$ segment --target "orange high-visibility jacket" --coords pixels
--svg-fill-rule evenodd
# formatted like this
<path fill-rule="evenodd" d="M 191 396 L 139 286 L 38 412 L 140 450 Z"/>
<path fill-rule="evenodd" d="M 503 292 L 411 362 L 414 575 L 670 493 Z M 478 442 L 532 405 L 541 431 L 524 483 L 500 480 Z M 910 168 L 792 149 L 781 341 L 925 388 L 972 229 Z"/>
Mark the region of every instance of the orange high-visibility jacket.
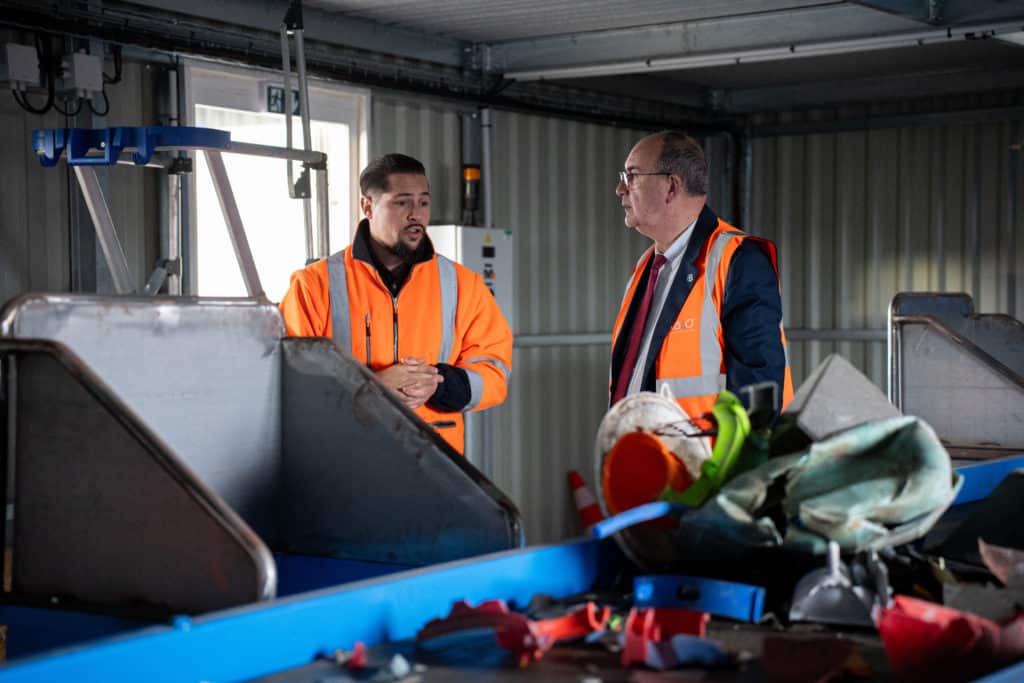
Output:
<path fill-rule="evenodd" d="M 358 229 L 354 245 L 293 273 L 290 288 L 280 305 L 288 336 L 328 336 L 375 372 L 387 368 L 403 358 L 425 358 L 428 364 L 446 363 L 466 371 L 471 395 L 462 412 L 444 412 L 431 406 L 429 402 L 414 411 L 460 453 L 464 451 L 464 411 L 487 409 L 504 401 L 512 362 L 512 333 L 494 297 L 478 274 L 434 252 L 431 243 L 426 258 L 413 264 L 397 296 L 393 298 L 368 254 L 368 245 L 359 243 L 369 237 L 365 219 Z"/>
<path fill-rule="evenodd" d="M 642 386 L 643 391 L 659 391 L 667 385 L 678 402 L 692 419 L 710 412 L 718 393 L 725 387 L 735 393 L 744 386 L 769 379 L 782 387 L 781 408 L 792 399 L 793 389 L 782 322 L 776 250 L 772 242 L 750 236 L 719 219 L 705 206 L 697 221 L 655 327 Z M 615 322 L 610 382 L 616 381 L 625 356 L 630 329 L 645 288 L 654 250 L 651 246 L 637 263 Z M 759 267 L 765 259 L 750 249 L 740 252 L 740 248 L 747 240 L 757 245 L 772 265 Z M 745 262 L 730 275 L 730 267 L 740 260 Z"/>

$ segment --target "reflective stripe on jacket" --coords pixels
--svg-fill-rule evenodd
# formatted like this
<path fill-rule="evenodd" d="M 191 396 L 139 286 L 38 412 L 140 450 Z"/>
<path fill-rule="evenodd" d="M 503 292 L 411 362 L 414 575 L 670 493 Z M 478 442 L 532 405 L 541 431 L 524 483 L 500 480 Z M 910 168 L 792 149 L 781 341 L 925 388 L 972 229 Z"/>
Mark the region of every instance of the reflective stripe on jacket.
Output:
<path fill-rule="evenodd" d="M 646 391 L 656 391 L 667 385 L 681 407 L 693 418 L 709 412 L 718 393 L 725 387 L 735 392 L 747 384 L 768 379 L 782 385 L 782 408 L 792 399 L 793 389 L 781 319 L 777 259 L 774 245 L 769 241 L 749 236 L 721 220 L 705 207 L 699 218 L 654 330 L 651 343 L 659 351 L 649 354 L 642 387 Z M 638 303 L 642 297 L 654 250 L 652 246 L 642 257 L 635 268 L 615 322 L 611 376 L 613 383 L 624 360 L 626 343 Z M 745 286 L 743 278 L 730 279 L 730 269 L 743 243 L 748 241 L 757 245 L 770 260 L 774 277 L 766 288 L 763 282 L 757 287 L 762 291 L 733 291 Z M 729 334 L 722 325 L 732 325 L 745 332 L 752 326 L 760 329 L 747 341 L 744 334 Z M 723 323 L 723 309 L 728 281 L 729 295 L 737 304 L 730 309 L 727 320 Z M 773 322 L 761 320 L 760 316 L 773 308 L 780 312 Z M 756 345 L 781 346 L 781 354 Z M 706 278 L 705 273 L 713 273 L 713 279 Z"/>
<path fill-rule="evenodd" d="M 413 266 L 394 300 L 372 262 L 354 257 L 352 246 L 294 273 L 291 286 L 280 306 L 289 336 L 328 336 L 375 372 L 387 368 L 403 358 L 424 358 L 429 364 L 446 363 L 466 371 L 472 396 L 463 411 L 487 409 L 504 401 L 512 357 L 512 334 L 494 298 L 479 275 L 437 254 Z M 443 412 L 425 404 L 414 411 L 461 454 L 464 448 L 464 422 L 462 412 Z"/>

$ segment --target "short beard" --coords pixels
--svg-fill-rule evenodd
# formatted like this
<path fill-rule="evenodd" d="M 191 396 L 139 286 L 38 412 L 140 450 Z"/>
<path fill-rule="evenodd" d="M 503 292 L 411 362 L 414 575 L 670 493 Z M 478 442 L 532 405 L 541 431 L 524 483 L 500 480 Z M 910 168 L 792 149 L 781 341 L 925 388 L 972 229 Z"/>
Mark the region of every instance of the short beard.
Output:
<path fill-rule="evenodd" d="M 408 247 L 400 238 L 395 244 L 386 247 L 387 251 L 393 255 L 406 261 L 410 259 L 415 252 Z"/>

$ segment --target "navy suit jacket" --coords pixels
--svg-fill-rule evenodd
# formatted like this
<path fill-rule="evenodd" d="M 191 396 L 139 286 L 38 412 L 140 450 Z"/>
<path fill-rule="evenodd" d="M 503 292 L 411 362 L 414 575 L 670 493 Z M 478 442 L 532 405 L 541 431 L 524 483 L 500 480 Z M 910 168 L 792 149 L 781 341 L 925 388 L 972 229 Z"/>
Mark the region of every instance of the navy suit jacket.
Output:
<path fill-rule="evenodd" d="M 780 328 L 782 313 L 778 279 L 774 268 L 761 240 L 747 238 L 737 250 L 730 263 L 721 310 L 721 327 L 725 344 L 724 355 L 728 390 L 747 400 L 739 390 L 743 387 L 763 381 L 775 381 L 781 398 L 784 382 L 786 359 Z M 651 349 L 647 356 L 642 391 L 655 391 L 655 361 L 665 337 L 689 295 L 698 273 L 695 262 L 703 245 L 717 227 L 718 217 L 706 205 L 699 216 L 651 338 Z M 627 343 L 639 303 L 643 297 L 651 260 L 649 259 L 631 302 L 613 350 L 611 396 L 615 393 L 615 383 L 624 359 Z"/>

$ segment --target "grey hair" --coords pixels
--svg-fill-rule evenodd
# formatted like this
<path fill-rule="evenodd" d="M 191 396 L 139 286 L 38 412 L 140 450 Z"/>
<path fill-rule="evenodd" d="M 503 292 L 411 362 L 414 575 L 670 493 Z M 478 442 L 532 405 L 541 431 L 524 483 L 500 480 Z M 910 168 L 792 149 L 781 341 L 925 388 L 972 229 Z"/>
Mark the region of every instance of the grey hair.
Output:
<path fill-rule="evenodd" d="M 706 196 L 708 192 L 708 165 L 702 148 L 699 142 L 682 131 L 674 130 L 667 130 L 656 134 L 661 138 L 662 148 L 658 163 L 659 171 L 676 175 L 683 179 L 686 192 L 691 196 Z"/>

